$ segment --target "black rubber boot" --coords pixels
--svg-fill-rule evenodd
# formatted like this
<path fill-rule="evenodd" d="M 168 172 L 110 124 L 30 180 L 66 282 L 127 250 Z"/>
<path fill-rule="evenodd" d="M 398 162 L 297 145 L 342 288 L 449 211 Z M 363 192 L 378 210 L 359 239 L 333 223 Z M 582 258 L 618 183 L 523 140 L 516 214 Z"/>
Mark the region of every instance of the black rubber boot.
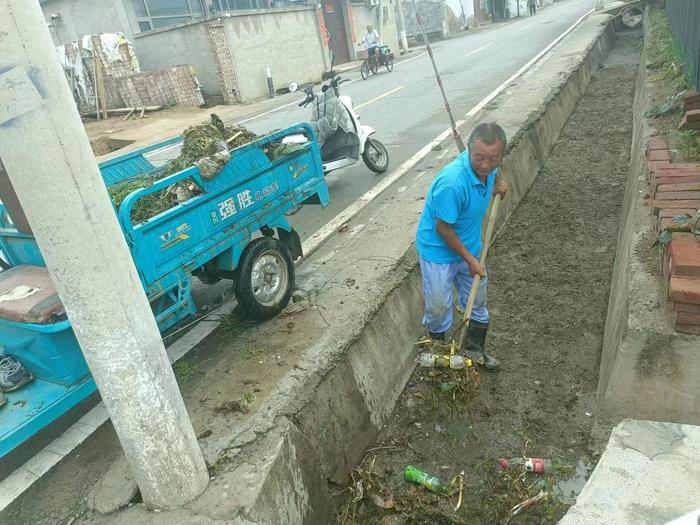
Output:
<path fill-rule="evenodd" d="M 489 355 L 485 350 L 485 343 L 488 330 L 488 323 L 482 323 L 471 319 L 468 327 L 468 331 L 464 341 L 463 351 L 465 355 L 473 359 L 477 364 L 482 365 L 487 371 L 497 371 L 500 365 L 499 361 L 495 358 Z"/>
<path fill-rule="evenodd" d="M 439 332 L 432 332 L 428 330 L 428 335 L 432 340 L 437 341 L 444 341 L 445 339 L 445 332 L 437 333 Z"/>

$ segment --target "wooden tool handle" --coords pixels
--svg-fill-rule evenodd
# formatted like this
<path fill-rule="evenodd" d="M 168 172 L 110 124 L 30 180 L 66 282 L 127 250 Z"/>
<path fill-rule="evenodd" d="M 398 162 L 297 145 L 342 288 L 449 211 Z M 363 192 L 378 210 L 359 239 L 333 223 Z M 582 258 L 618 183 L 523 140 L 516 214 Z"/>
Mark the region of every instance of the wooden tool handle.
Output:
<path fill-rule="evenodd" d="M 479 260 L 480 265 L 484 268 L 497 216 L 499 206 L 501 199 L 501 195 L 497 194 L 494 198 L 492 206 L 481 252 Z M 458 348 L 462 347 L 463 341 L 466 334 L 481 278 L 481 275 L 476 275 L 473 280 L 464 314 L 463 322 L 459 330 Z"/>

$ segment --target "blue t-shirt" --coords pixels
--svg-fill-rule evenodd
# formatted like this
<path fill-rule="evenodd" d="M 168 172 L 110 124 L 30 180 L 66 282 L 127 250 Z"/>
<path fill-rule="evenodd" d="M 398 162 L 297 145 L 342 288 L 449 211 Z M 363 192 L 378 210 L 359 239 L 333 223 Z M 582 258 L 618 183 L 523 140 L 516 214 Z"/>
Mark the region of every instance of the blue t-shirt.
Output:
<path fill-rule="evenodd" d="M 469 252 L 475 257 L 479 257 L 482 245 L 481 231 L 482 221 L 490 203 L 496 174 L 495 170 L 488 175 L 484 184 L 472 169 L 468 151 L 462 154 L 440 171 L 429 188 L 423 212 L 418 225 L 416 241 L 418 252 L 424 260 L 435 263 L 450 263 L 460 261 L 461 257 L 448 247 L 436 230 L 436 224 L 439 219 L 451 225 Z"/>

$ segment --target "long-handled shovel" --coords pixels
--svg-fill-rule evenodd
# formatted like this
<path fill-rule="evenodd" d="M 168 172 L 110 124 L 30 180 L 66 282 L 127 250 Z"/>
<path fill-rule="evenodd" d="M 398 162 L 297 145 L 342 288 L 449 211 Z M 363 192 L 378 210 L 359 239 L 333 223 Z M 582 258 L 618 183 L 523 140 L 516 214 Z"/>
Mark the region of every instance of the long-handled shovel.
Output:
<path fill-rule="evenodd" d="M 481 277 L 478 273 L 473 280 L 464 314 L 463 322 L 457 332 L 457 349 L 461 349 L 467 332 Z M 479 260 L 480 265 L 484 267 L 489 249 L 490 243 L 494 228 L 499 206 L 501 199 L 501 195 L 497 194 L 494 198 L 485 234 L 483 241 L 483 245 Z M 473 359 L 481 356 L 469 355 Z"/>

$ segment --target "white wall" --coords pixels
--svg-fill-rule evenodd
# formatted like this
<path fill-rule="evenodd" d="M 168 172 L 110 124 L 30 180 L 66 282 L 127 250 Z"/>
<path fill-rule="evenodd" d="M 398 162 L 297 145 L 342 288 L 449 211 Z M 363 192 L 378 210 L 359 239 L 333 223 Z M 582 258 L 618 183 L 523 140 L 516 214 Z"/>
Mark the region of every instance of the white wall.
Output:
<path fill-rule="evenodd" d="M 529 16 L 529 11 L 527 3 L 527 0 L 507 0 L 506 6 L 510 11 L 510 18 L 516 18 L 518 11 L 518 2 L 520 5 L 520 16 Z"/>
<path fill-rule="evenodd" d="M 366 57 L 366 52 L 363 46 L 355 45 L 362 40 L 366 32 L 366 26 L 371 23 L 378 32 L 380 28 L 379 18 L 380 12 L 379 6 L 367 9 L 364 4 L 353 3 L 352 8 L 355 36 L 355 40 L 352 44 L 351 49 L 354 48 L 357 59 Z M 380 35 L 383 44 L 388 45 L 397 57 L 399 53 L 398 26 L 396 11 L 396 4 L 398 0 L 382 0 L 382 9 L 385 13 L 382 30 Z"/>
<path fill-rule="evenodd" d="M 216 64 L 211 52 L 205 23 L 193 23 L 185 25 L 164 28 L 136 35 L 134 42 L 134 49 L 143 70 L 153 70 L 177 65 L 188 64 L 192 65 L 203 92 L 207 94 L 221 94 L 222 89 Z"/>
<path fill-rule="evenodd" d="M 222 18 L 233 59 L 240 95 L 243 101 L 254 100 L 268 95 L 266 67 L 270 66 L 275 88 L 283 87 L 293 81 L 300 84 L 320 80 L 325 69 L 324 58 L 325 51 L 321 39 L 316 10 L 312 7 L 237 12 L 231 12 L 231 18 Z"/>
<path fill-rule="evenodd" d="M 461 16 L 463 6 L 465 15 L 468 21 L 474 14 L 474 9 L 473 0 L 461 0 L 461 5 L 459 0 L 447 0 L 446 2 L 448 6 L 452 9 L 453 14 L 459 19 Z"/>
<path fill-rule="evenodd" d="M 56 45 L 67 44 L 79 40 L 82 36 L 90 34 L 122 32 L 132 43 L 134 33 L 137 28 L 132 27 L 129 15 L 122 0 L 47 0 L 40 3 L 42 10 L 47 21 L 51 23 L 50 31 Z M 61 18 L 50 22 L 50 17 L 54 14 L 59 14 Z"/>

